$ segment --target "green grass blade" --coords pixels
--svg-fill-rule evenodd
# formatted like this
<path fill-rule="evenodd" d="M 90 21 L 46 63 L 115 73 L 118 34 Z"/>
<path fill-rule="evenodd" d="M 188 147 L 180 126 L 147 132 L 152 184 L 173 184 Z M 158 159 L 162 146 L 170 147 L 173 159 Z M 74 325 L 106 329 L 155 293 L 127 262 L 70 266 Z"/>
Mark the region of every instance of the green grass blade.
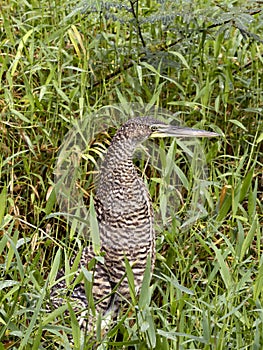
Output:
<path fill-rule="evenodd" d="M 126 273 L 130 290 L 130 294 L 133 305 L 136 305 L 137 301 L 136 300 L 136 294 L 134 281 L 134 277 L 132 269 L 130 264 L 126 256 L 124 260 L 125 262 Z"/>
<path fill-rule="evenodd" d="M 6 186 L 4 186 L 0 194 L 0 204 L 1 202 L 0 209 L 0 226 L 2 222 L 2 220 L 3 220 L 6 209 L 6 200 L 7 190 Z"/>
<path fill-rule="evenodd" d="M 227 289 L 228 290 L 232 288 L 233 286 L 233 282 L 230 270 L 224 256 L 222 255 L 220 250 L 212 243 L 211 245 L 216 255 L 216 259 L 219 266 L 219 271 L 224 282 L 225 286 Z"/>
<path fill-rule="evenodd" d="M 150 286 L 151 278 L 151 271 L 152 269 L 150 256 L 148 256 L 147 259 L 146 268 L 144 274 L 141 290 L 138 303 L 140 309 L 141 309 L 150 304 L 151 296 L 151 290 Z"/>
<path fill-rule="evenodd" d="M 240 256 L 241 261 L 242 261 L 247 251 L 251 245 L 253 239 L 254 239 L 257 229 L 259 229 L 259 224 L 257 215 L 256 215 L 253 221 L 249 231 L 247 235 L 244 240 L 243 244 L 242 245 Z"/>
<path fill-rule="evenodd" d="M 61 249 L 58 249 L 56 253 L 55 257 L 53 261 L 49 275 L 49 284 L 51 287 L 53 286 L 56 279 L 57 274 L 60 266 L 61 258 Z"/>
<path fill-rule="evenodd" d="M 32 332 L 33 332 L 34 327 L 37 327 L 39 321 L 38 319 L 43 302 L 44 298 L 45 298 L 47 285 L 48 281 L 46 281 L 46 283 L 42 290 L 31 319 L 27 329 L 26 330 L 25 334 L 18 349 L 21 350 L 28 344 L 28 341 Z"/>
<path fill-rule="evenodd" d="M 253 288 L 253 299 L 256 300 L 258 299 L 260 295 L 263 291 L 263 263 L 261 263 L 260 267 L 259 267 L 255 281 Z"/>
<path fill-rule="evenodd" d="M 70 303 L 68 302 L 67 304 L 70 316 L 71 324 L 72 335 L 74 344 L 74 348 L 76 349 L 80 349 L 80 329 L 78 321 L 75 313 Z"/>
<path fill-rule="evenodd" d="M 90 201 L 90 223 L 91 233 L 92 243 L 93 249 L 95 254 L 98 255 L 100 254 L 100 249 L 101 245 L 100 240 L 99 226 L 98 225 L 96 212 L 95 210 L 93 197 L 91 194 Z"/>

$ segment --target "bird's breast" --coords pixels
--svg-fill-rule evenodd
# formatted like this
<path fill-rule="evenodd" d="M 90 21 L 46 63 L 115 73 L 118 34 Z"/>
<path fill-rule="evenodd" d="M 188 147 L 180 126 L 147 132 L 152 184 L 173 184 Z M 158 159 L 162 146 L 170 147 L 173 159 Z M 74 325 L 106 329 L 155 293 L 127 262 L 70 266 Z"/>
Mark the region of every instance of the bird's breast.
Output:
<path fill-rule="evenodd" d="M 117 166 L 107 172 L 100 180 L 96 197 L 96 209 L 100 232 L 101 244 L 104 250 L 111 251 L 118 252 L 121 256 L 128 255 L 132 261 L 149 254 L 153 255 L 155 241 L 153 212 L 150 197 L 147 189 L 142 179 L 138 177 L 137 172 L 130 162 L 123 172 L 124 167 Z"/>

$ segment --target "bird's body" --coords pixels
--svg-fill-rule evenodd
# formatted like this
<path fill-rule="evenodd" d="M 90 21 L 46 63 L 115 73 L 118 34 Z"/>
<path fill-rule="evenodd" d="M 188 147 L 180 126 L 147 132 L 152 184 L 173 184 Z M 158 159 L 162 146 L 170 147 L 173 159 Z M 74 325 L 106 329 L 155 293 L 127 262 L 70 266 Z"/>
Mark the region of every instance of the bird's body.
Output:
<path fill-rule="evenodd" d="M 153 267 L 155 258 L 155 240 L 153 212 L 151 202 L 147 188 L 135 169 L 132 159 L 134 151 L 138 144 L 145 138 L 144 134 L 137 140 L 132 139 L 131 131 L 137 130 L 132 124 L 126 124 L 116 133 L 108 150 L 100 172 L 101 173 L 96 193 L 96 210 L 99 227 L 101 243 L 101 250 L 104 254 L 105 264 L 107 268 L 107 273 L 111 286 L 117 285 L 121 280 L 125 274 L 125 268 L 124 259 L 126 257 L 133 270 L 134 276 L 134 280 L 136 292 L 140 289 L 146 265 L 147 257 L 149 254 Z M 115 296 L 114 303 L 118 304 L 121 298 L 129 299 L 130 293 L 127 278 L 124 278 L 118 288 L 117 296 Z M 100 288 L 95 281 L 94 288 Z M 114 308 L 119 307 L 116 304 Z"/>
<path fill-rule="evenodd" d="M 133 271 L 135 288 L 138 294 L 141 287 L 148 255 L 150 258 L 153 271 L 155 260 L 155 243 L 154 220 L 151 200 L 147 189 L 143 181 L 139 176 L 132 160 L 135 149 L 144 141 L 150 137 L 179 136 L 183 137 L 200 136 L 209 137 L 216 136 L 216 134 L 194 129 L 180 128 L 166 124 L 155 119 L 143 117 L 131 119 L 120 128 L 113 138 L 100 170 L 100 176 L 96 192 L 95 206 L 99 228 L 101 245 L 101 252 L 104 257 L 104 263 L 98 262 L 95 267 L 93 289 L 93 294 L 96 305 L 96 311 L 105 314 L 110 310 L 117 310 L 122 300 L 129 300 L 130 296 L 128 282 L 125 276 L 126 271 L 124 262 L 126 257 Z M 76 300 L 80 301 L 83 308 L 87 307 L 84 285 L 80 283 L 74 290 L 71 297 Z M 94 256 L 92 247 L 86 247 L 83 251 L 80 265 L 86 265 Z M 117 291 L 113 296 L 111 292 L 118 285 Z"/>

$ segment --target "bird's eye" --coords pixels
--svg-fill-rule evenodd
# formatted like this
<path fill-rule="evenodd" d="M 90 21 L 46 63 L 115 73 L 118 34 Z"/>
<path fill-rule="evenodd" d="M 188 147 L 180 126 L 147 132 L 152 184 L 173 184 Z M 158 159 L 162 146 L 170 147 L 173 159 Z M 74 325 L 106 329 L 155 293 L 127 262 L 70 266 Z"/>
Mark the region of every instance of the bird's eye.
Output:
<path fill-rule="evenodd" d="M 152 125 L 151 128 L 152 132 L 157 131 L 158 130 L 158 126 L 156 125 Z"/>

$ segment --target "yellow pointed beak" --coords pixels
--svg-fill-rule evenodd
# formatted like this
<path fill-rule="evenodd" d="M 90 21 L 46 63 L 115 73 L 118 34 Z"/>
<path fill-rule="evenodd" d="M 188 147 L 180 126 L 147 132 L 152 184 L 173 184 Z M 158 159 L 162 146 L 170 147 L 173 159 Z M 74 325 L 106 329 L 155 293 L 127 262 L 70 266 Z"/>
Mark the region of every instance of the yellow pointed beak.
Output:
<path fill-rule="evenodd" d="M 156 138 L 159 137 L 180 137 L 184 138 L 195 137 L 214 137 L 219 136 L 219 134 L 214 132 L 211 132 L 203 130 L 189 128 L 185 127 L 181 127 L 170 125 L 164 125 L 160 124 L 158 125 L 154 125 L 154 128 L 157 128 L 153 132 L 150 137 Z"/>

